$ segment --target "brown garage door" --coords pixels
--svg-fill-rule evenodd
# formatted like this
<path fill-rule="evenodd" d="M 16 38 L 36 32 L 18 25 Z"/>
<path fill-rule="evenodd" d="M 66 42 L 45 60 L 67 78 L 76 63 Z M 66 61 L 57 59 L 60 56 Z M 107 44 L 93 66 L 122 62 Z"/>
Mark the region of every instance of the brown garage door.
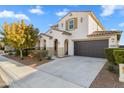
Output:
<path fill-rule="evenodd" d="M 90 41 L 75 41 L 74 44 L 74 55 L 80 56 L 84 56 L 95 57 L 104 58 L 105 57 L 104 50 L 104 49 L 108 47 L 108 40 L 92 40 Z"/>

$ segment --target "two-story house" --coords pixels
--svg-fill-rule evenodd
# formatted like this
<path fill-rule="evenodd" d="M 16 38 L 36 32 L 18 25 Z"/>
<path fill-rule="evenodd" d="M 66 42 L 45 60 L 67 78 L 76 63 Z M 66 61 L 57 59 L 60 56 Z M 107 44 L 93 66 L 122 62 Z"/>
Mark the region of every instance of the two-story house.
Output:
<path fill-rule="evenodd" d="M 40 36 L 39 48 L 49 50 L 50 55 L 55 55 L 59 57 L 63 57 L 69 55 L 85 56 L 96 57 L 105 57 L 104 53 L 104 49 L 109 47 L 114 47 L 114 48 L 118 47 L 118 42 L 119 40 L 121 35 L 121 31 L 106 31 L 104 27 L 101 23 L 96 17 L 92 11 L 74 11 L 70 12 L 58 21 L 58 23 L 50 28 L 46 33 L 41 33 Z"/>

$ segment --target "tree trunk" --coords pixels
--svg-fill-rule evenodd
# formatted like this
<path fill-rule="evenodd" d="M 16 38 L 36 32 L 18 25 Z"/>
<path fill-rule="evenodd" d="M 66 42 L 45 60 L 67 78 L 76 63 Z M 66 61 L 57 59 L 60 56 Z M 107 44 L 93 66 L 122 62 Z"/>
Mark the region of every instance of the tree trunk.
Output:
<path fill-rule="evenodd" d="M 20 48 L 20 58 L 23 60 L 22 48 L 21 50 Z"/>

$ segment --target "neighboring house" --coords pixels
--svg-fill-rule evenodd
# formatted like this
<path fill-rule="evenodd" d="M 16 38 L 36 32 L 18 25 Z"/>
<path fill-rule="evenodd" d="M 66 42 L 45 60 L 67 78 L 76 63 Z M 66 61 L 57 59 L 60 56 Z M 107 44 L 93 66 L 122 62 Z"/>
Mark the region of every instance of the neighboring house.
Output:
<path fill-rule="evenodd" d="M 104 49 L 109 47 L 113 48 L 113 47 L 115 48 L 119 46 L 118 43 L 119 40 L 121 35 L 121 31 L 106 31 L 102 24 L 100 22 L 96 17 L 93 12 L 89 11 L 73 11 L 71 12 L 70 12 L 61 19 L 60 19 L 56 25 L 52 26 L 51 27 L 48 32 L 44 33 L 45 34 L 41 33 L 40 38 L 39 46 L 42 50 L 43 49 L 49 50 L 50 55 L 55 55 L 59 57 L 63 57 L 69 55 L 85 56 L 96 57 L 105 57 L 104 53 Z"/>

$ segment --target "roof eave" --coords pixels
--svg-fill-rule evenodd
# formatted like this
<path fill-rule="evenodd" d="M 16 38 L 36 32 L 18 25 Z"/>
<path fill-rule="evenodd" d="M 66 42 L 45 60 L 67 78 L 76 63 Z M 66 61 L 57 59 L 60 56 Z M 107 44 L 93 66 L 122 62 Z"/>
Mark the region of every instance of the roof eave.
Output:
<path fill-rule="evenodd" d="M 51 36 L 47 35 L 43 33 L 39 33 L 41 34 L 38 36 L 43 36 L 41 35 L 46 36 L 50 38 L 54 38 Z"/>

